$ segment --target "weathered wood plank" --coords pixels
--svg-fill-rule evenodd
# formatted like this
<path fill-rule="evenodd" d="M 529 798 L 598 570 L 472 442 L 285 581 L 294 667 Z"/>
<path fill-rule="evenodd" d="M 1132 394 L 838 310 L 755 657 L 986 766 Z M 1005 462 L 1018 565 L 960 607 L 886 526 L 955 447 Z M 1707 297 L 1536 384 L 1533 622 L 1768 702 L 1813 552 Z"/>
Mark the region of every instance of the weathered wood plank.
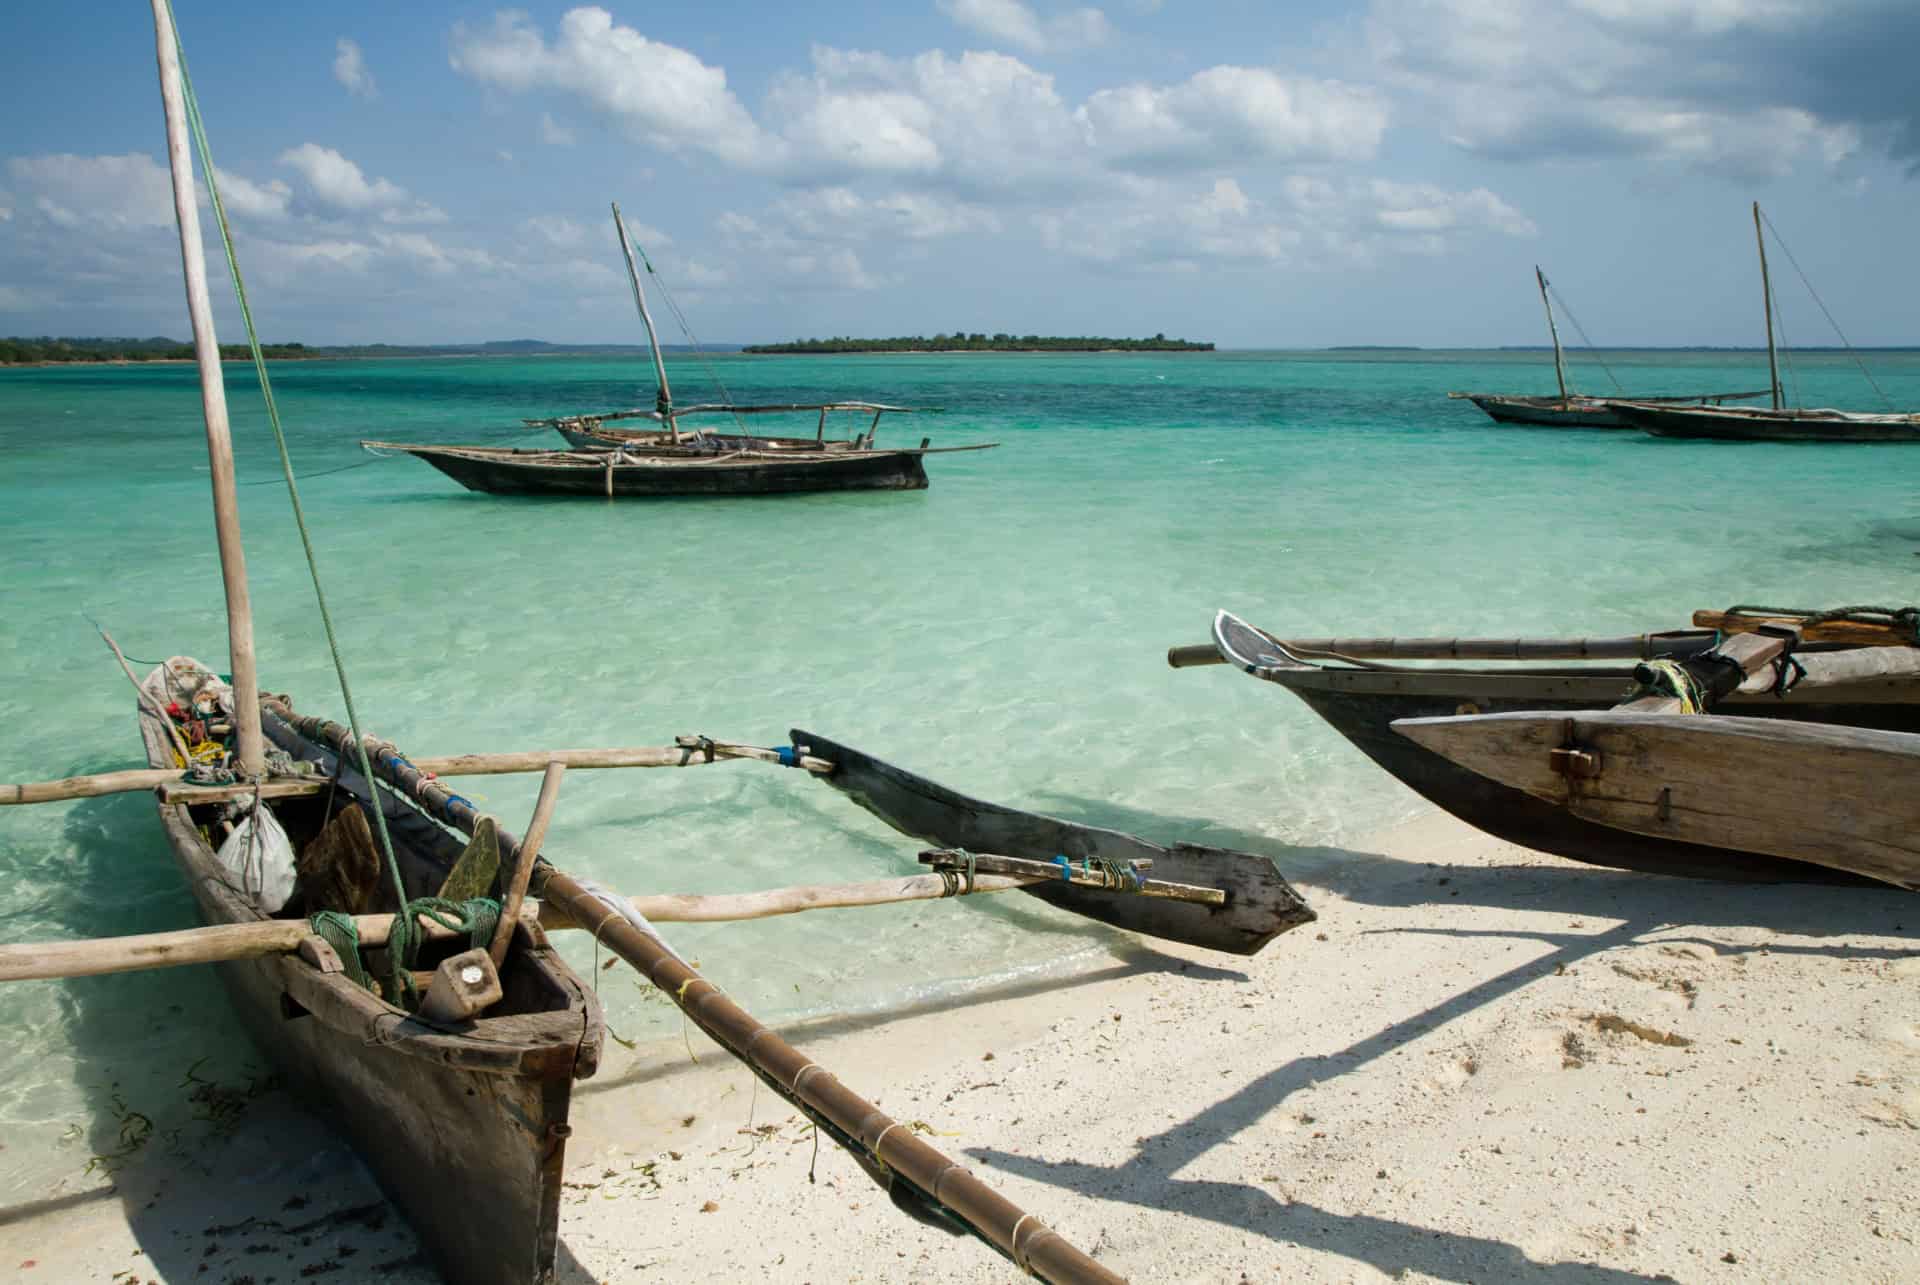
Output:
<path fill-rule="evenodd" d="M 1675 716 L 1606 711 L 1566 715 L 1521 713 L 1399 720 L 1394 729 L 1428 749 L 1492 780 L 1561 806 L 1577 816 L 1630 832 L 1804 861 L 1920 890 L 1920 795 L 1911 786 L 1920 776 L 1920 734 L 1731 716 Z M 1555 769 L 1569 751 L 1591 756 L 1592 771 L 1574 774 Z"/>

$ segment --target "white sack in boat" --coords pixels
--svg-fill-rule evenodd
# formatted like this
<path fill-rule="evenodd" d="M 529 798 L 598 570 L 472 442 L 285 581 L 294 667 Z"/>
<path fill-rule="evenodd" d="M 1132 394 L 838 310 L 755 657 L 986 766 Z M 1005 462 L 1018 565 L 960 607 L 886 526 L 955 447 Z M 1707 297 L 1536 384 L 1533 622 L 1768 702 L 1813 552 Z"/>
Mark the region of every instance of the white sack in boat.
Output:
<path fill-rule="evenodd" d="M 243 818 L 217 851 L 217 861 L 228 873 L 230 884 L 250 900 L 260 912 L 271 915 L 283 908 L 294 892 L 297 875 L 293 845 L 270 810 L 262 807 Z"/>

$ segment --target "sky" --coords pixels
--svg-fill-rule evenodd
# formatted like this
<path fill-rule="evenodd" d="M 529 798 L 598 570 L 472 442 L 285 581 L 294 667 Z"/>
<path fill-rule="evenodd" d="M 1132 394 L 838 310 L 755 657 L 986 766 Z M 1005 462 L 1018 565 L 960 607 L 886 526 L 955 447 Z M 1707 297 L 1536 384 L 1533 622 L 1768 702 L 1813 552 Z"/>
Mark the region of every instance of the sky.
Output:
<path fill-rule="evenodd" d="M 592 344 L 641 341 L 608 210 L 617 200 L 657 274 L 654 309 L 668 343 L 963 332 L 1182 337 L 1242 348 L 1367 344 L 1466 347 L 1545 343 L 1534 263 L 1597 345 L 1753 345 L 1764 341 L 1750 204 L 1757 199 L 1783 240 L 1768 251 L 1789 342 L 1838 343 L 1799 272 L 1856 345 L 1919 344 L 1920 257 L 1912 249 L 1920 196 L 1920 7 L 1911 0 L 1276 0 L 863 0 L 826 7 L 727 0 L 694 3 L 261 5 L 253 0 L 177 0 L 178 21 L 263 339 L 315 343 L 460 343 L 519 337 Z M 0 335 L 187 335 L 149 15 L 142 4 L 0 6 Z M 223 303 L 222 339 L 239 340 L 235 309 Z"/>

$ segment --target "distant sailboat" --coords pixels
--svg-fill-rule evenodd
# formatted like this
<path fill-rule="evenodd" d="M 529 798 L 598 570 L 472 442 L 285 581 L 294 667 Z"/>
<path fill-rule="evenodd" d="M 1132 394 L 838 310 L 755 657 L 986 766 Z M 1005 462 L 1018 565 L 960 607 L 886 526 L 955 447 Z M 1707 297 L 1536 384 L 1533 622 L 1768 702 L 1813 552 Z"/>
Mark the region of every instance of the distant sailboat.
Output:
<path fill-rule="evenodd" d="M 1553 346 L 1555 370 L 1559 391 L 1558 397 L 1449 392 L 1449 398 L 1467 398 L 1496 421 L 1555 427 L 1586 428 L 1631 428 L 1635 426 L 1614 411 L 1614 400 L 1577 395 L 1569 389 L 1564 354 L 1559 338 L 1548 286 L 1542 270 L 1536 264 L 1535 273 Z M 1643 403 L 1660 404 L 1719 402 L 1765 396 L 1765 390 L 1750 392 L 1661 397 L 1640 399 Z"/>
<path fill-rule="evenodd" d="M 1624 421 L 1657 436 L 1720 440 L 1788 442 L 1920 442 L 1920 413 L 1861 413 L 1822 408 L 1785 407 L 1778 371 L 1773 299 L 1767 264 L 1761 212 L 1756 201 L 1753 210 L 1762 281 L 1772 400 L 1771 408 L 1677 407 L 1640 400 L 1612 403 Z"/>

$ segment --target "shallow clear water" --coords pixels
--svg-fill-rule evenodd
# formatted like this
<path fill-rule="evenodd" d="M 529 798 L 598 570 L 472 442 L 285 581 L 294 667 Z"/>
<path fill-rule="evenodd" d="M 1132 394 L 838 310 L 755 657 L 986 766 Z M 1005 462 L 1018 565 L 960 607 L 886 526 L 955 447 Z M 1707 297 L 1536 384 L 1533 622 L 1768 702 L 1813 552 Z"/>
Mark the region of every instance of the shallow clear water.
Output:
<path fill-rule="evenodd" d="M 364 724 L 415 753 L 668 743 L 680 732 L 775 744 L 808 727 L 987 798 L 1144 833 L 1258 849 L 1300 875 L 1420 805 L 1283 694 L 1223 668 L 1168 670 L 1166 646 L 1203 641 L 1218 606 L 1285 634 L 1597 634 L 1676 626 L 1693 608 L 1756 600 L 1806 606 L 1914 601 L 1920 547 L 1919 448 L 1698 445 L 1620 433 L 1500 428 L 1445 390 L 1549 392 L 1549 358 L 1535 352 L 1167 355 L 713 358 L 672 368 L 682 402 L 716 397 L 715 375 L 739 402 L 857 397 L 947 408 L 941 416 L 883 421 L 881 441 L 1004 445 L 929 460 L 929 492 L 692 502 L 535 501 L 473 496 L 415 460 L 367 461 L 356 439 L 558 442 L 516 431 L 519 417 L 651 402 L 639 362 L 557 358 L 280 364 L 275 376 Z M 0 780 L 35 780 L 138 763 L 131 694 L 90 623 L 104 623 L 133 657 L 226 654 L 194 370 L 178 367 L 0 371 L 0 542 L 7 585 L 0 625 Z M 114 1098 L 187 1125 L 186 1072 L 235 1081 L 253 1061 L 208 969 L 0 989 L 0 1112 L 15 1192 L 39 1190 L 115 1144 Z M 917 846 L 796 772 L 737 763 L 693 771 L 571 773 L 547 847 L 558 862 L 630 892 L 739 890 L 912 871 Z M 1108 950 L 1116 937 L 1019 898 L 669 929 L 669 938 L 749 1007 L 770 1020 L 898 1003 Z M 187 926 L 193 914 L 143 795 L 0 810 L 0 941 L 103 935 Z M 250 371 L 230 370 L 263 683 L 314 712 L 342 713 Z M 1764 385 L 1754 354 L 1612 354 L 1611 367 L 1637 393 Z M 1844 359 L 1803 356 L 1796 365 L 1804 403 L 1880 408 Z M 671 1028 L 624 969 L 602 975 L 611 1023 L 626 1038 Z M 534 777 L 471 779 L 464 790 L 519 829 L 532 807 Z M 1901 407 L 1920 406 L 1920 357 L 1875 356 L 1875 375 Z"/>

